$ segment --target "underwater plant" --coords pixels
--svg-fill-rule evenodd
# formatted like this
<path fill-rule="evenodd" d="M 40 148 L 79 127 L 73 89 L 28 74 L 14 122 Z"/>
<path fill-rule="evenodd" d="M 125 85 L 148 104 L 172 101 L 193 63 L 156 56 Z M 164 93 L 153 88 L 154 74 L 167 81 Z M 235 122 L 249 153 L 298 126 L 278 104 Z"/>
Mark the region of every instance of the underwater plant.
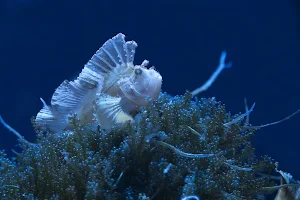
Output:
<path fill-rule="evenodd" d="M 37 140 L 34 144 L 29 142 L 0 118 L 1 122 L 19 138 L 19 145 L 22 149 L 22 153 L 16 153 L 16 158 L 8 158 L 4 152 L 0 151 L 0 199 L 117 199 L 137 199 L 141 200 L 170 199 L 196 200 L 201 199 L 256 199 L 277 189 L 289 187 L 297 187 L 297 184 L 279 185 L 272 179 L 272 174 L 278 172 L 276 162 L 268 156 L 257 158 L 251 140 L 257 129 L 280 122 L 287 119 L 299 111 L 280 121 L 260 126 L 252 126 L 247 123 L 247 118 L 252 111 L 255 104 L 243 114 L 231 115 L 223 104 L 214 98 L 205 98 L 197 99 L 195 96 L 209 87 L 223 69 L 232 65 L 225 63 L 226 55 L 224 51 L 221 56 L 218 68 L 208 81 L 201 87 L 191 92 L 187 92 L 183 95 L 174 96 L 161 92 L 153 95 L 151 99 L 144 95 L 145 101 L 141 104 L 135 103 L 131 110 L 124 110 L 128 104 L 119 104 L 124 98 L 130 103 L 131 97 L 139 98 L 143 94 L 149 94 L 148 85 L 136 77 L 146 73 L 145 65 L 137 66 L 129 66 L 131 71 L 127 77 L 129 82 L 122 80 L 122 84 L 116 84 L 113 91 L 122 91 L 123 96 L 111 92 L 116 101 L 106 95 L 91 94 L 90 84 L 96 84 L 85 77 L 85 83 L 73 81 L 79 86 L 82 95 L 88 94 L 88 98 L 81 99 L 75 98 L 79 103 L 71 107 L 66 105 L 69 113 L 62 111 L 64 106 L 74 99 L 65 96 L 78 97 L 76 90 L 71 91 L 64 81 L 63 90 L 57 89 L 53 98 L 60 99 L 49 106 L 44 102 L 44 106 L 40 113 L 32 121 L 37 133 Z M 89 105 L 87 113 L 78 105 Z M 97 77 L 93 72 L 85 70 L 93 77 Z M 110 76 L 100 80 L 112 80 Z M 85 116 L 92 113 L 95 118 Z M 118 76 L 113 77 L 118 80 L 123 77 Z M 102 120 L 113 120 L 107 123 Z M 151 71 L 151 75 L 159 76 Z M 102 126 L 103 122 L 110 126 Z M 83 85 L 85 90 L 81 90 Z"/>

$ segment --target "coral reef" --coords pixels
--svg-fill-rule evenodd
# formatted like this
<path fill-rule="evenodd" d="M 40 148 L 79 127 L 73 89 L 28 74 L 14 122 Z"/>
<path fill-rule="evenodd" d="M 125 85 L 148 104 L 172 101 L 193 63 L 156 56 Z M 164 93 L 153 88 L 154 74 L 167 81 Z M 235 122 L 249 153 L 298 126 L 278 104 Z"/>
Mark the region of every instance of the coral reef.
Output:
<path fill-rule="evenodd" d="M 192 93 L 173 97 L 165 93 L 161 93 L 158 99 L 150 105 L 142 108 L 140 112 L 136 114 L 134 122 L 118 125 L 108 131 L 99 128 L 95 131 L 89 125 L 81 125 L 75 115 L 69 119 L 75 129 L 69 131 L 53 133 L 39 132 L 37 136 L 37 142 L 32 144 L 19 140 L 23 151 L 17 154 L 16 159 L 8 159 L 3 151 L 0 152 L 0 199 L 134 199 L 147 200 L 154 199 L 257 199 L 259 195 L 263 195 L 269 192 L 266 188 L 271 188 L 276 185 L 269 176 L 276 171 L 275 162 L 269 157 L 256 158 L 254 149 L 251 145 L 251 138 L 255 135 L 255 130 L 243 125 L 243 119 L 226 111 L 225 106 L 213 98 L 192 99 Z"/>

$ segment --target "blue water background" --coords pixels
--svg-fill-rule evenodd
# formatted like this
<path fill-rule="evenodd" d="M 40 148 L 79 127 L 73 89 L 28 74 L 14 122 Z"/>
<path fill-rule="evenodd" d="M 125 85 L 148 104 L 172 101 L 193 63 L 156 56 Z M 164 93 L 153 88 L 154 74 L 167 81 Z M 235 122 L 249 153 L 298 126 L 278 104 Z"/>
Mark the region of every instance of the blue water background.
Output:
<path fill-rule="evenodd" d="M 120 32 L 126 34 L 126 39 L 138 42 L 135 64 L 139 64 L 145 59 L 150 60 L 150 64 L 154 65 L 163 77 L 163 90 L 173 95 L 182 94 L 187 90 L 192 90 L 204 83 L 216 68 L 221 51 L 226 50 L 228 54 L 228 60 L 233 62 L 233 67 L 225 70 L 210 89 L 199 96 L 204 97 L 214 97 L 223 102 L 232 113 L 244 112 L 244 96 L 250 105 L 256 101 L 256 106 L 250 118 L 251 124 L 258 125 L 278 120 L 290 114 L 300 108 L 300 67 L 299 2 L 288 0 L 283 1 L 275 0 L 236 0 L 222 1 L 196 0 L 174 1 L 169 0 L 153 1 L 81 1 L 1 0 L 0 5 L 0 92 L 0 112 L 4 119 L 30 141 L 34 141 L 35 135 L 29 119 L 41 109 L 42 104 L 38 98 L 42 97 L 48 104 L 55 89 L 65 79 L 72 80 L 77 77 L 86 62 L 105 41 Z M 291 172 L 295 178 L 300 179 L 300 114 L 286 122 L 259 130 L 253 142 L 259 155 L 270 155 L 279 162 L 280 169 Z M 0 148 L 9 151 L 16 145 L 16 137 L 0 125 Z"/>

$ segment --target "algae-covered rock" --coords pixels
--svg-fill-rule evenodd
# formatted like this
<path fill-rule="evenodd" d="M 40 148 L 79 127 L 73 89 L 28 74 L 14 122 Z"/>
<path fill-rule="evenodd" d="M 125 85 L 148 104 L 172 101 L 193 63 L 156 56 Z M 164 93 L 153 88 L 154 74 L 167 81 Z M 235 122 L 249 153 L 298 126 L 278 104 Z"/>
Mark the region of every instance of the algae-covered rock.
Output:
<path fill-rule="evenodd" d="M 160 94 L 159 99 L 143 109 L 135 116 L 133 123 L 127 123 L 113 128 L 109 131 L 103 130 L 99 127 L 96 131 L 88 125 L 80 125 L 75 116 L 70 119 L 75 128 L 69 131 L 51 134 L 46 132 L 40 132 L 34 145 L 23 144 L 21 140 L 22 153 L 18 154 L 16 160 L 8 159 L 1 151 L 0 158 L 0 195 L 2 199 L 145 199 L 178 199 L 188 197 L 192 199 L 257 199 L 257 195 L 267 192 L 261 188 L 274 186 L 268 175 L 275 171 L 275 162 L 269 157 L 256 158 L 254 149 L 251 145 L 251 139 L 255 129 L 250 129 L 243 125 L 243 121 L 239 120 L 229 126 L 223 126 L 239 115 L 231 116 L 226 110 L 224 105 L 212 98 L 203 98 L 199 100 L 193 100 L 190 92 L 184 95 L 172 97 L 166 94 Z"/>

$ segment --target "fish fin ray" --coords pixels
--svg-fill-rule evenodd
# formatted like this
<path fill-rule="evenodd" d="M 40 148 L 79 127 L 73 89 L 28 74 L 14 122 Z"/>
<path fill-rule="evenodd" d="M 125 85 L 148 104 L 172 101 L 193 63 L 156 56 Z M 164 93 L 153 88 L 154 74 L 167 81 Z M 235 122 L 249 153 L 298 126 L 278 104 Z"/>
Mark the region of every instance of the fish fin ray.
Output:
<path fill-rule="evenodd" d="M 114 124 L 115 123 L 123 123 L 127 121 L 132 121 L 133 119 L 130 115 L 123 111 L 122 107 L 121 106 L 121 98 L 119 97 L 113 97 L 109 95 L 103 94 L 97 98 L 96 103 L 97 107 L 96 108 L 96 115 L 103 115 L 107 118 L 109 118 L 106 120 L 112 120 Z M 100 120 L 100 124 L 105 122 L 101 122 Z"/>
<path fill-rule="evenodd" d="M 49 130 L 57 132 L 61 131 L 67 126 L 67 122 L 63 115 L 61 115 L 53 110 L 51 107 L 44 105 L 44 107 L 40 110 L 35 119 L 35 125 L 37 128 L 42 130 L 45 131 Z"/>
<path fill-rule="evenodd" d="M 124 46 L 125 52 L 126 62 L 129 63 L 133 63 L 135 54 L 135 50 L 137 47 L 138 46 L 136 42 L 134 41 L 127 41 Z"/>
<path fill-rule="evenodd" d="M 129 63 L 133 63 L 134 59 L 135 51 L 136 46 L 137 48 L 137 44 L 133 41 L 129 41 L 125 42 L 125 35 L 121 33 L 119 33 L 111 39 L 107 40 L 103 45 L 92 57 L 88 62 L 87 65 L 89 66 L 93 66 L 100 69 L 98 70 L 107 73 L 109 72 L 118 66 L 124 65 L 125 66 Z"/>
<path fill-rule="evenodd" d="M 83 69 L 83 70 L 79 76 L 75 81 L 70 82 L 66 80 L 56 89 L 52 97 L 51 104 L 60 114 L 67 115 L 77 113 L 81 109 L 85 107 L 85 105 L 90 103 L 96 99 L 96 93 L 102 90 L 102 86 L 103 80 L 99 77 L 88 70 Z"/>

